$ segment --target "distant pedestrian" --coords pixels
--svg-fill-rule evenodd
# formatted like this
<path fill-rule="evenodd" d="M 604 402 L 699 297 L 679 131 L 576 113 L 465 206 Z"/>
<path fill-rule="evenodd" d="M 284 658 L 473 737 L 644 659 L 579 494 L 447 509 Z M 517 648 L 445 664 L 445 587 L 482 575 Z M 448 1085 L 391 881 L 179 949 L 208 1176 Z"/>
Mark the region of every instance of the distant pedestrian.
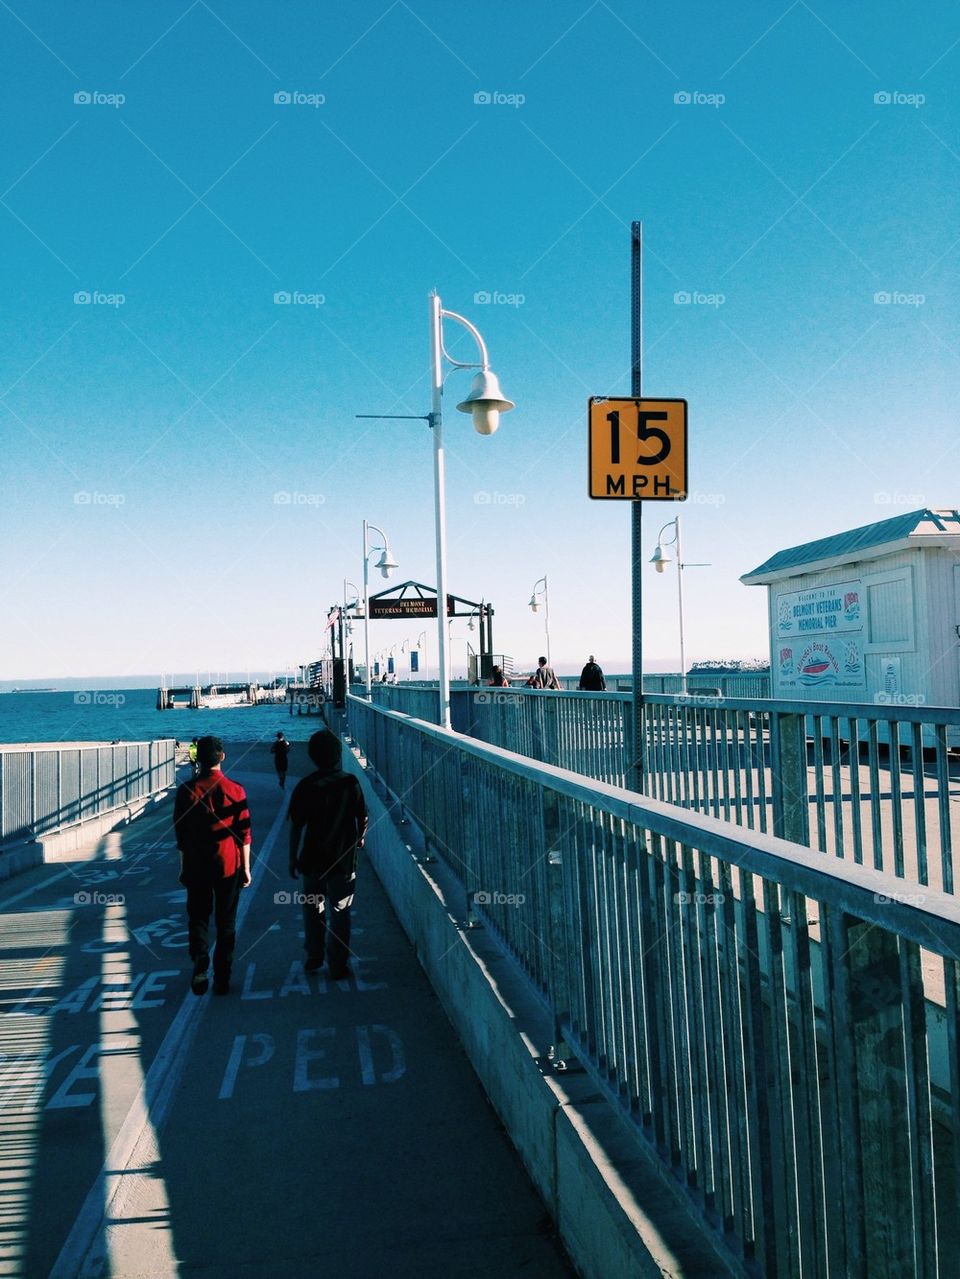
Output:
<path fill-rule="evenodd" d="M 283 732 L 279 731 L 276 735 L 276 739 L 271 746 L 271 753 L 274 757 L 274 762 L 280 787 L 285 789 L 285 782 L 288 769 L 288 760 L 290 749 L 290 744 L 285 738 Z"/>
<path fill-rule="evenodd" d="M 511 685 L 499 665 L 494 665 L 491 670 L 491 676 L 488 682 L 488 686 L 497 687 L 508 687 Z"/>
<path fill-rule="evenodd" d="M 590 655 L 588 661 L 583 668 L 578 686 L 580 690 L 591 691 L 605 691 L 606 687 L 605 678 L 602 670 L 596 662 L 594 655 Z"/>
<path fill-rule="evenodd" d="M 236 917 L 240 891 L 251 883 L 251 826 L 245 788 L 223 774 L 221 766 L 225 756 L 220 738 L 203 736 L 196 745 L 200 776 L 183 783 L 177 790 L 174 811 L 174 829 L 180 856 L 180 882 L 186 886 L 189 946 L 193 967 L 191 987 L 196 996 L 204 994 L 208 987 L 210 915 L 215 914 L 216 942 L 213 959 L 214 994 L 228 994 L 236 935 Z"/>
<path fill-rule="evenodd" d="M 299 781 L 292 794 L 290 804 L 289 871 L 293 878 L 303 875 L 303 914 L 307 972 L 317 972 L 326 958 L 330 979 L 337 980 L 349 974 L 350 911 L 355 891 L 358 849 L 363 846 L 368 819 L 362 790 L 356 777 L 341 768 L 342 748 L 339 738 L 327 729 L 312 734 L 307 749 L 316 771 Z"/>
<path fill-rule="evenodd" d="M 189 763 L 190 763 L 193 776 L 196 777 L 199 772 L 199 767 L 197 762 L 198 744 L 198 739 L 194 736 L 187 750 Z"/>
<path fill-rule="evenodd" d="M 560 689 L 560 685 L 554 670 L 548 665 L 546 656 L 540 656 L 538 660 L 538 667 L 532 677 L 532 686 L 541 689 Z"/>

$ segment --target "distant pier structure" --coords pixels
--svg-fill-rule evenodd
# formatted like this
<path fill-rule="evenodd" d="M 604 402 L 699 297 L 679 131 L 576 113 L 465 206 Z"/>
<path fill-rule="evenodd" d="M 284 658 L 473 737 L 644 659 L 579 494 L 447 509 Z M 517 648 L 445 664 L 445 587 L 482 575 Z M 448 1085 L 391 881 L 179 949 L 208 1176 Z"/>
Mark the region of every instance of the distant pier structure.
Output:
<path fill-rule="evenodd" d="M 285 700 L 286 693 L 283 688 L 265 688 L 256 683 L 223 683 L 217 684 L 174 687 L 161 687 L 157 690 L 157 710 L 221 708 L 256 705 L 265 702 Z"/>
<path fill-rule="evenodd" d="M 285 695 L 290 715 L 317 714 L 325 718 L 325 707 L 331 700 L 335 681 L 334 676 L 334 662 L 330 659 L 321 659 L 301 666 L 301 682 L 288 684 Z"/>

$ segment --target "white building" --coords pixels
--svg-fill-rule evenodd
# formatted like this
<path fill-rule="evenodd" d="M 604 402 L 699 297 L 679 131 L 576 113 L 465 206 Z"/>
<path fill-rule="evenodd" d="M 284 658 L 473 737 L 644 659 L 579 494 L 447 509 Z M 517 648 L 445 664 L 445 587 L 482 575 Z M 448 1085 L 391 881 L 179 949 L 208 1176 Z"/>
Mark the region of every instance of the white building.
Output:
<path fill-rule="evenodd" d="M 740 579 L 747 585 L 767 585 L 771 659 L 772 697 L 782 699 L 953 708 L 960 706 L 960 511 L 923 509 L 781 551 Z"/>

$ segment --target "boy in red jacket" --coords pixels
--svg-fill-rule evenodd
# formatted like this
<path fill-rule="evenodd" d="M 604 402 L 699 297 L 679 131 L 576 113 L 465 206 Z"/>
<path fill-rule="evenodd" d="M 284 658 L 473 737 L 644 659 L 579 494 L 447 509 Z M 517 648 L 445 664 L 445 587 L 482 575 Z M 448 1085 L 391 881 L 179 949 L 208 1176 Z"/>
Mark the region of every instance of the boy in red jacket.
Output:
<path fill-rule="evenodd" d="M 189 951 L 193 964 L 191 987 L 196 995 L 203 995 L 208 987 L 210 916 L 215 915 L 216 943 L 213 959 L 214 994 L 228 994 L 236 934 L 236 917 L 240 890 L 250 884 L 251 825 L 245 789 L 222 773 L 221 764 L 225 756 L 220 738 L 208 736 L 199 739 L 197 757 L 201 774 L 178 787 L 174 811 L 174 828 L 180 856 L 180 880 L 187 888 Z"/>

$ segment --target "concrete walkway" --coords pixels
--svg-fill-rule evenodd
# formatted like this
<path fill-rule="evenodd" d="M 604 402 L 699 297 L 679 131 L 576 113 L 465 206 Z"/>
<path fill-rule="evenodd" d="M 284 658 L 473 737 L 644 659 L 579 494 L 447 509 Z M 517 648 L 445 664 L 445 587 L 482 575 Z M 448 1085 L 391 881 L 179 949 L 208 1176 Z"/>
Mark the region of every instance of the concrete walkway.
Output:
<path fill-rule="evenodd" d="M 97 861 L 40 868 L 7 883 L 0 899 L 0 1173 L 5 1198 L 0 1223 L 0 1276 L 298 1277 L 328 1272 L 349 1279 L 373 1276 L 567 1276 L 573 1273 L 544 1211 L 475 1076 L 371 870 L 362 863 L 354 919 L 354 976 L 337 983 L 302 972 L 302 923 L 289 876 L 282 799 L 265 745 L 231 748 L 224 770 L 248 788 L 254 825 L 255 879 L 244 895 L 233 992 L 223 998 L 190 994 L 183 903 L 170 827 L 172 799 L 104 841 Z M 295 744 L 288 787 L 307 769 L 304 748 Z"/>

